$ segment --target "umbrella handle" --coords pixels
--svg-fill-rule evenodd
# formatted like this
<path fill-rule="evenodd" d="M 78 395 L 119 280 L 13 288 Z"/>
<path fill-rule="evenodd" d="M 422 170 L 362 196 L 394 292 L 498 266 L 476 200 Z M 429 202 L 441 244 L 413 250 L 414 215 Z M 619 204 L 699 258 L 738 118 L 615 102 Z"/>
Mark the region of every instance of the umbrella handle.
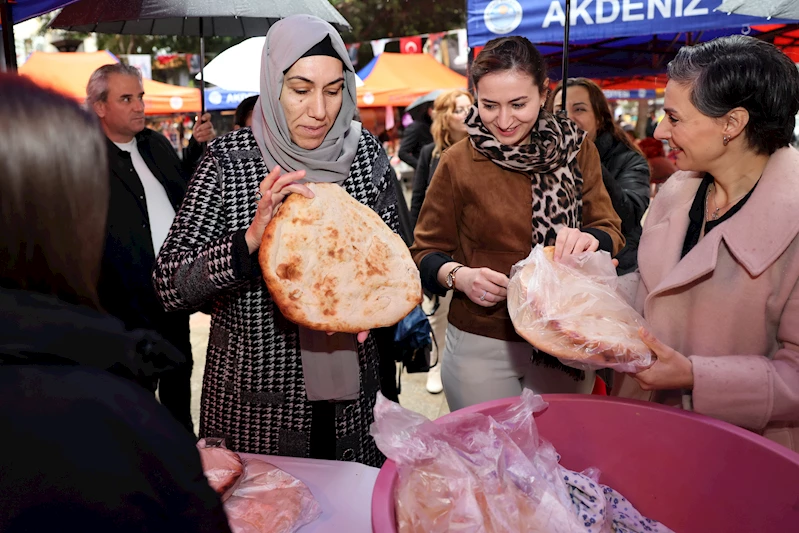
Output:
<path fill-rule="evenodd" d="M 561 109 L 564 116 L 568 115 L 566 103 L 567 100 L 566 95 L 567 91 L 569 51 L 570 25 L 571 0 L 565 0 L 565 15 L 563 48 L 562 61 L 562 85 L 561 90 L 562 104 Z"/>
<path fill-rule="evenodd" d="M 205 103 L 204 72 L 205 44 L 204 37 L 203 18 L 201 17 L 199 21 L 200 41 L 200 79 L 201 101 L 201 112 L 200 116 L 204 115 L 205 111 Z"/>

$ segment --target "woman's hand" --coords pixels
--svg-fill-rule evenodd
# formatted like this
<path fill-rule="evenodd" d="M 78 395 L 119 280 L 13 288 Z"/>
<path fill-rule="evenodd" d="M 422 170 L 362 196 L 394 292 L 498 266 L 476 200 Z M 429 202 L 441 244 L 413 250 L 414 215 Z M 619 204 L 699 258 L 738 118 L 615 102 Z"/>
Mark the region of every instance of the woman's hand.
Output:
<path fill-rule="evenodd" d="M 507 288 L 509 281 L 507 276 L 503 274 L 484 267 L 482 268 L 472 268 L 464 267 L 458 270 L 455 278 L 456 288 L 465 294 L 470 300 L 479 305 L 485 307 L 490 307 L 506 299 L 507 295 Z"/>
<path fill-rule="evenodd" d="M 649 368 L 631 375 L 643 390 L 685 389 L 692 390 L 694 383 L 692 363 L 687 357 L 659 341 L 648 331 L 643 327 L 639 329 L 639 334 L 644 343 L 651 349 L 656 358 L 654 364 Z"/>
<path fill-rule="evenodd" d="M 357 342 L 360 344 L 364 343 L 370 332 L 371 331 L 362 331 L 357 334 Z M 337 333 L 335 332 L 327 332 L 327 336 L 331 336 Z"/>
<path fill-rule="evenodd" d="M 572 254 L 578 254 L 587 251 L 593 252 L 599 249 L 599 241 L 592 235 L 575 228 L 564 227 L 557 234 L 555 245 L 554 259 L 558 262 Z"/>
<path fill-rule="evenodd" d="M 305 170 L 291 172 L 282 176 L 280 167 L 276 165 L 259 186 L 259 192 L 262 197 L 258 202 L 255 216 L 250 226 L 245 233 L 245 238 L 250 254 L 254 253 L 260 246 L 264 230 L 285 198 L 292 192 L 300 194 L 308 198 L 313 198 L 314 194 L 307 186 L 294 182 L 305 177 Z"/>

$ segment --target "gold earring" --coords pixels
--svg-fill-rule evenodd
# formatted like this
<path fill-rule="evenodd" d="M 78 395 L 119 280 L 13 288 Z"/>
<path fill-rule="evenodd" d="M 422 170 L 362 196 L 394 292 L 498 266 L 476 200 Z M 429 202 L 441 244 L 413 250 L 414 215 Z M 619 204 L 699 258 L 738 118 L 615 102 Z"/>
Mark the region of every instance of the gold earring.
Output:
<path fill-rule="evenodd" d="M 730 138 L 728 135 L 724 135 L 723 138 L 723 145 L 726 146 L 727 146 L 730 140 Z"/>

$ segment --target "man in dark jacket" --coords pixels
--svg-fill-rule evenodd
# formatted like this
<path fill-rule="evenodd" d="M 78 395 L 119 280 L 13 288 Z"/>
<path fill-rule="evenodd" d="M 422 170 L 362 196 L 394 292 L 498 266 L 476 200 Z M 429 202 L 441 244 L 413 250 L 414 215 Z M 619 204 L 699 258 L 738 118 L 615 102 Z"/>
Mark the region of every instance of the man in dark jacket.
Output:
<path fill-rule="evenodd" d="M 185 194 L 194 164 L 203 151 L 198 147 L 187 151 L 194 160 L 181 161 L 170 143 L 163 135 L 145 128 L 142 79 L 139 70 L 122 64 L 105 65 L 93 73 L 87 87 L 87 103 L 97 115 L 108 139 L 108 156 L 110 168 L 110 200 L 107 224 L 108 229 L 98 290 L 101 304 L 110 313 L 119 317 L 129 329 L 142 328 L 155 330 L 186 355 L 186 363 L 158 376 L 160 400 L 184 426 L 193 431 L 190 409 L 190 382 L 192 367 L 188 313 L 166 313 L 157 299 L 151 278 L 155 260 Z M 194 131 L 195 144 L 213 139 L 214 134 L 209 115 L 205 115 Z M 141 383 L 154 391 L 157 382 Z"/>
<path fill-rule="evenodd" d="M 229 532 L 222 503 L 204 478 L 194 438 L 147 392 L 131 381 L 182 361 L 184 356 L 156 334 L 146 330 L 127 331 L 118 319 L 86 307 L 70 304 L 44 294 L 2 288 L 0 292 L 0 416 L 2 431 L 0 446 L 0 531 L 9 533 L 34 531 L 129 532 Z"/>
<path fill-rule="evenodd" d="M 422 109 L 416 110 L 412 113 L 417 116 L 414 120 L 404 131 L 398 153 L 400 159 L 415 169 L 418 163 L 418 159 L 422 148 L 433 141 L 433 138 L 430 129 L 432 122 L 432 101 L 421 105 Z"/>

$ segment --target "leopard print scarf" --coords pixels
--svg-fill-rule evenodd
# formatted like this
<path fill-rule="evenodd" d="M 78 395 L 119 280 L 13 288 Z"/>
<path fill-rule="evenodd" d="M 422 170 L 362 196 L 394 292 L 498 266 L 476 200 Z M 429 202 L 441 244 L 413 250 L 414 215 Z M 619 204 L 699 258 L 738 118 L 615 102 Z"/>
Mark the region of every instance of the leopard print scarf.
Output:
<path fill-rule="evenodd" d="M 502 168 L 529 175 L 532 186 L 532 245 L 542 244 L 546 246 L 554 245 L 558 231 L 564 227 L 579 228 L 582 224 L 582 195 L 583 181 L 576 157 L 587 135 L 567 118 L 554 115 L 544 109 L 540 111 L 538 120 L 530 135 L 530 143 L 521 145 L 505 145 L 498 141 L 483 123 L 476 105 L 471 109 L 466 121 L 467 131 L 474 149 Z M 535 349 L 532 360 L 537 364 L 561 369 L 576 380 L 584 380 L 584 372 L 561 364 L 557 359 Z"/>
<path fill-rule="evenodd" d="M 533 203 L 532 222 L 532 244 L 554 245 L 557 233 L 563 227 L 580 228 L 582 216 L 582 176 L 577 165 L 576 156 L 586 136 L 573 122 L 563 117 L 555 116 L 542 108 L 537 122 L 531 133 L 529 144 L 517 145 L 507 145 L 500 143 L 482 122 L 475 104 L 465 121 L 473 148 L 499 166 L 509 170 L 526 174 L 531 178 Z"/>

